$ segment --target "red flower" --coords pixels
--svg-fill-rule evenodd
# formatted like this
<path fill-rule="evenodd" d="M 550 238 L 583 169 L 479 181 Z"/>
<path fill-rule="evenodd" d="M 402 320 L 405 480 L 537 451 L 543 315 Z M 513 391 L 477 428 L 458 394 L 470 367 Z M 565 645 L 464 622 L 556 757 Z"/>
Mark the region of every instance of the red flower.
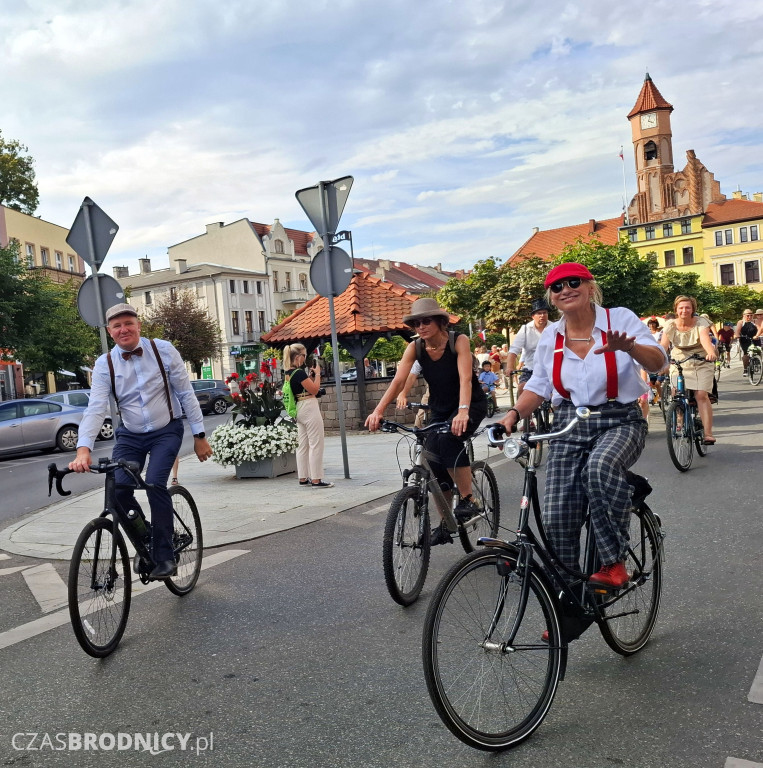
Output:
<path fill-rule="evenodd" d="M 272 358 L 270 362 L 270 365 L 272 369 L 276 369 L 277 367 L 277 362 L 276 358 Z"/>
<path fill-rule="evenodd" d="M 236 372 L 235 372 L 230 375 L 230 379 L 236 380 L 239 378 L 239 374 Z"/>
<path fill-rule="evenodd" d="M 255 374 L 251 373 L 249 373 L 248 375 L 247 373 L 246 380 L 248 382 L 250 382 L 255 379 Z"/>

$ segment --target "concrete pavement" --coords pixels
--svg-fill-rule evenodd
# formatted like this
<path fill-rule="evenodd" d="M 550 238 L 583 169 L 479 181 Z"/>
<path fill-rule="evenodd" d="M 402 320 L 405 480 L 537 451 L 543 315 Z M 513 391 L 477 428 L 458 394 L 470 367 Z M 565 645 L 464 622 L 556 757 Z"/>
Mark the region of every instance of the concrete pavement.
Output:
<path fill-rule="evenodd" d="M 402 487 L 401 470 L 410 466 L 407 444 L 399 435 L 363 432 L 347 434 L 347 448 L 350 479 L 345 479 L 340 436 L 326 437 L 324 462 L 325 478 L 336 484 L 330 490 L 299 487 L 295 473 L 272 479 L 257 478 L 237 480 L 234 467 L 223 467 L 211 461 L 200 463 L 193 454 L 180 458 L 179 482 L 188 489 L 196 501 L 201 517 L 205 547 L 216 547 L 245 541 L 306 524 L 384 497 Z M 37 558 L 68 560 L 80 531 L 89 520 L 98 516 L 102 508 L 103 489 L 92 491 L 58 501 L 41 510 L 14 521 L 0 532 L 0 549 L 10 553 Z M 475 457 L 482 458 L 488 454 L 484 439 L 475 442 Z M 77 476 L 69 475 L 63 481 L 64 488 L 76 492 Z M 499 404 L 504 410 L 509 404 L 508 392 L 499 391 Z"/>

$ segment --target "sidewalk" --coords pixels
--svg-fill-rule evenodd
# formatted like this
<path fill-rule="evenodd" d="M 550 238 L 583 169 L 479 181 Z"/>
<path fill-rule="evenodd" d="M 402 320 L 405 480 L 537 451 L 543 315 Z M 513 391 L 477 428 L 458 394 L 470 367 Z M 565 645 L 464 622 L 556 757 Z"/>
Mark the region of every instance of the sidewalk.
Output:
<path fill-rule="evenodd" d="M 223 467 L 211 461 L 200 463 L 193 453 L 180 459 L 179 482 L 188 489 L 196 501 L 201 517 L 205 547 L 215 547 L 242 542 L 309 523 L 384 497 L 398 490 L 402 483 L 398 459 L 403 469 L 410 465 L 405 442 L 396 450 L 401 436 L 393 434 L 364 432 L 347 434 L 347 449 L 350 479 L 345 479 L 340 436 L 326 436 L 324 464 L 325 478 L 336 484 L 334 488 L 318 490 L 299 486 L 295 473 L 272 479 L 236 479 L 234 467 Z M 101 488 L 54 504 L 15 521 L 0 532 L 0 550 L 19 555 L 39 558 L 68 560 L 77 538 L 84 525 L 101 512 L 103 492 Z M 484 440 L 476 440 L 475 449 L 476 458 L 484 458 L 488 450 Z M 508 393 L 502 390 L 498 394 L 499 405 L 504 412 L 509 405 Z"/>

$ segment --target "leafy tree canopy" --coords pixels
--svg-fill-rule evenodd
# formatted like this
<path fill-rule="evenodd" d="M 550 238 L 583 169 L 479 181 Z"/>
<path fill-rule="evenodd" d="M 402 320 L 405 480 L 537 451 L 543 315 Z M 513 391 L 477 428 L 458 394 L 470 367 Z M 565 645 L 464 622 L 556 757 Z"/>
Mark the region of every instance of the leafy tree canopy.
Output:
<path fill-rule="evenodd" d="M 160 336 L 172 342 L 184 360 L 192 364 L 197 376 L 201 376 L 201 367 L 204 359 L 220 355 L 222 335 L 219 325 L 209 316 L 204 308 L 200 306 L 194 293 L 188 290 L 178 292 L 174 298 L 170 295 L 157 302 L 152 311 L 143 318 L 142 331 L 146 336 Z"/>
<path fill-rule="evenodd" d="M 31 156 L 23 156 L 29 149 L 16 140 L 7 141 L 3 138 L 0 130 L 0 203 L 8 207 L 26 214 L 33 214 L 37 208 L 39 199 L 37 184 L 35 180 L 34 161 Z"/>

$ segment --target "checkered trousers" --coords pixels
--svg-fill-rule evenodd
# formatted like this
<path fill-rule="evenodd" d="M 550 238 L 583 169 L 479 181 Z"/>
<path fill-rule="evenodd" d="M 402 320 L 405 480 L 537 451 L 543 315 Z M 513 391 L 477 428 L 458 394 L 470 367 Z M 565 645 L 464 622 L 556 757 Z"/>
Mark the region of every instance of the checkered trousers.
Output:
<path fill-rule="evenodd" d="M 580 569 L 580 538 L 586 507 L 590 507 L 592 526 L 602 566 L 623 560 L 627 549 L 632 487 L 627 483 L 625 473 L 636 461 L 643 450 L 647 428 L 637 404 L 626 417 L 595 417 L 579 422 L 572 433 L 550 443 L 547 463 L 543 521 L 548 538 L 563 563 L 569 567 Z M 575 408 L 569 401 L 564 401 L 554 412 L 554 429 L 562 427 L 575 416 Z"/>

